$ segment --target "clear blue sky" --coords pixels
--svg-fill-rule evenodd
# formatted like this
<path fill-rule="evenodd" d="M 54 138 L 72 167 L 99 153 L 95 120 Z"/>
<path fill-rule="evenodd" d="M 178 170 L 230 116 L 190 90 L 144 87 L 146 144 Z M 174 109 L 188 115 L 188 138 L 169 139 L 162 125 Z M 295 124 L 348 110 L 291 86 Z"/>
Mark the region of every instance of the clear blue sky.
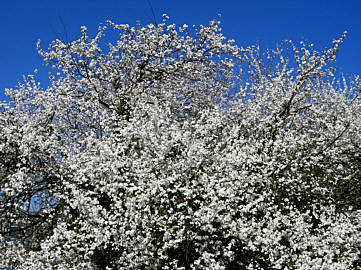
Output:
<path fill-rule="evenodd" d="M 269 47 L 274 47 L 284 39 L 291 39 L 297 42 L 303 40 L 314 43 L 318 49 L 331 45 L 332 40 L 339 37 L 345 29 L 349 32 L 348 36 L 342 47 L 338 56 L 337 64 L 347 75 L 360 74 L 361 62 L 361 1 L 355 0 L 301 0 L 297 1 L 289 0 L 187 0 L 150 0 L 158 21 L 163 13 L 168 14 L 172 22 L 179 24 L 207 24 L 209 20 L 216 17 L 218 13 L 222 14 L 222 26 L 224 34 L 229 38 L 235 39 L 237 44 L 244 47 L 258 43 L 264 48 Z M 0 7 L 0 100 L 4 99 L 4 89 L 14 87 L 24 74 L 31 74 L 35 68 L 40 70 L 38 79 L 45 88 L 47 84 L 47 73 L 35 49 L 36 41 L 40 38 L 42 47 L 46 49 L 49 43 L 58 36 L 64 37 L 64 31 L 59 19 L 59 14 L 65 24 L 70 41 L 80 33 L 80 26 L 85 25 L 91 33 L 95 33 L 100 22 L 110 19 L 118 23 L 126 23 L 134 25 L 138 19 L 143 25 L 153 22 L 151 10 L 146 0 L 32 0 L 2 0 Z"/>

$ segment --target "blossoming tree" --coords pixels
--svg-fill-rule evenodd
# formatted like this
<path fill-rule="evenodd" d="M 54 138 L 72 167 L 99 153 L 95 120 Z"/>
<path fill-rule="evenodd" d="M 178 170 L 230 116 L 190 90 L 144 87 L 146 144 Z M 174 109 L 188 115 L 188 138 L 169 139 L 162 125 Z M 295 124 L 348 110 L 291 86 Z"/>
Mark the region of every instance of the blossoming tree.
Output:
<path fill-rule="evenodd" d="M 257 47 L 242 49 L 223 36 L 217 20 L 199 28 L 177 27 L 165 17 L 161 24 L 136 27 L 107 22 L 91 40 L 84 26 L 79 39 L 68 44 L 56 39 L 46 52 L 38 47 L 39 53 L 52 68 L 49 87 L 43 90 L 33 76 L 29 76 L 13 90 L 5 90 L 11 101 L 2 103 L 0 109 L 0 268 L 33 269 L 357 269 L 361 262 L 361 153 L 360 149 L 361 107 L 359 94 L 361 85 L 359 78 L 349 79 L 334 74 L 333 60 L 344 37 L 335 41 L 330 49 L 319 52 L 310 45 L 301 44 L 299 48 L 289 41 L 283 46 L 294 54 L 288 59 L 280 48 L 262 56 Z M 119 41 L 104 47 L 101 42 L 107 27 L 119 33 Z"/>

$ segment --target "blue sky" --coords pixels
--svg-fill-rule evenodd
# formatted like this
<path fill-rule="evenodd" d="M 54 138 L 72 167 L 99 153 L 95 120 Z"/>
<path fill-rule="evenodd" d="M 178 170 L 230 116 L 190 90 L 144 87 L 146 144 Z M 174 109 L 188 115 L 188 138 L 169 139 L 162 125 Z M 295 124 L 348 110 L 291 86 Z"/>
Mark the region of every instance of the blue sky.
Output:
<path fill-rule="evenodd" d="M 150 0 L 157 19 L 164 13 L 170 16 L 171 22 L 178 24 L 207 24 L 209 20 L 216 17 L 218 13 L 222 14 L 222 23 L 223 33 L 229 38 L 235 39 L 237 44 L 244 47 L 258 43 L 263 48 L 274 47 L 285 39 L 291 39 L 297 42 L 302 40 L 314 43 L 317 48 L 323 48 L 330 45 L 333 39 L 338 38 L 344 30 L 348 30 L 348 36 L 341 48 L 336 63 L 346 75 L 360 74 L 361 62 L 361 1 L 355 0 L 305 0 L 301 1 L 283 0 L 253 0 L 249 1 L 235 0 L 167 0 Z M 35 68 L 39 70 L 38 79 L 45 88 L 47 84 L 47 71 L 35 49 L 36 41 L 40 38 L 42 48 L 46 49 L 49 43 L 58 36 L 64 38 L 64 30 L 59 18 L 64 22 L 69 40 L 73 40 L 80 33 L 80 26 L 85 25 L 91 33 L 95 33 L 98 25 L 108 19 L 118 23 L 126 23 L 134 25 L 138 19 L 142 25 L 153 22 L 152 13 L 146 0 L 32 0 L 2 0 L 0 8 L 0 72 L 0 99 L 4 100 L 4 88 L 14 88 L 18 81 L 22 79 L 22 75 L 31 74 Z"/>

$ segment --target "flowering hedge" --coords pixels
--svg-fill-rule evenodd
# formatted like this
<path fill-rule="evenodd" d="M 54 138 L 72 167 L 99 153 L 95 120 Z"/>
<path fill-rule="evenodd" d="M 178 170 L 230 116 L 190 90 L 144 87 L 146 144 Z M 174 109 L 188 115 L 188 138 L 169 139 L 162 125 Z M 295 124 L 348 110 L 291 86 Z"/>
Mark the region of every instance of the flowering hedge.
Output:
<path fill-rule="evenodd" d="M 14 89 L 6 89 L 10 101 L 2 103 L 0 109 L 0 268 L 29 269 L 357 269 L 361 266 L 361 195 L 360 78 L 347 79 L 334 73 L 333 61 L 344 36 L 334 41 L 331 48 L 320 52 L 302 42 L 299 48 L 288 40 L 283 49 L 278 49 L 262 55 L 257 47 L 241 48 L 223 36 L 218 21 L 211 21 L 209 25 L 191 28 L 186 25 L 178 28 L 164 17 L 162 24 L 133 27 L 107 22 L 93 38 L 89 38 L 85 26 L 81 30 L 81 38 L 70 43 L 55 40 L 46 52 L 38 46 L 39 53 L 52 68 L 49 88 L 43 89 L 32 74 Z M 101 41 L 108 27 L 119 33 L 119 40 L 104 47 Z M 294 56 L 287 58 L 285 51 L 291 51 Z"/>

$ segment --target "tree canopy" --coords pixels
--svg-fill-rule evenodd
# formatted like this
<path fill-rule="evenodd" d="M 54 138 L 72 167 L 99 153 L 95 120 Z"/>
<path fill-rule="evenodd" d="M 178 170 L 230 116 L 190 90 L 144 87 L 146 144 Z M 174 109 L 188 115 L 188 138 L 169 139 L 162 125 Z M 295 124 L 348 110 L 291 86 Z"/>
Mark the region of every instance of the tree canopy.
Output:
<path fill-rule="evenodd" d="M 316 50 L 314 46 L 285 41 L 282 47 L 262 53 L 257 46 L 242 48 L 222 35 L 219 21 L 213 20 L 206 26 L 192 27 L 170 24 L 166 15 L 160 24 L 134 27 L 109 21 L 100 27 L 94 38 L 89 38 L 86 27 L 82 27 L 80 39 L 67 43 L 56 39 L 46 51 L 38 47 L 38 52 L 51 68 L 49 88 L 43 89 L 32 74 L 14 89 L 5 90 L 10 100 L 0 105 L 0 268 L 27 269 L 293 269 L 356 269 L 361 266 L 361 119 L 360 80 L 358 76 L 349 79 L 338 73 L 334 65 L 336 54 L 345 36 L 334 41 L 329 49 Z M 114 43 L 105 46 L 102 39 L 109 27 L 120 36 Z"/>

